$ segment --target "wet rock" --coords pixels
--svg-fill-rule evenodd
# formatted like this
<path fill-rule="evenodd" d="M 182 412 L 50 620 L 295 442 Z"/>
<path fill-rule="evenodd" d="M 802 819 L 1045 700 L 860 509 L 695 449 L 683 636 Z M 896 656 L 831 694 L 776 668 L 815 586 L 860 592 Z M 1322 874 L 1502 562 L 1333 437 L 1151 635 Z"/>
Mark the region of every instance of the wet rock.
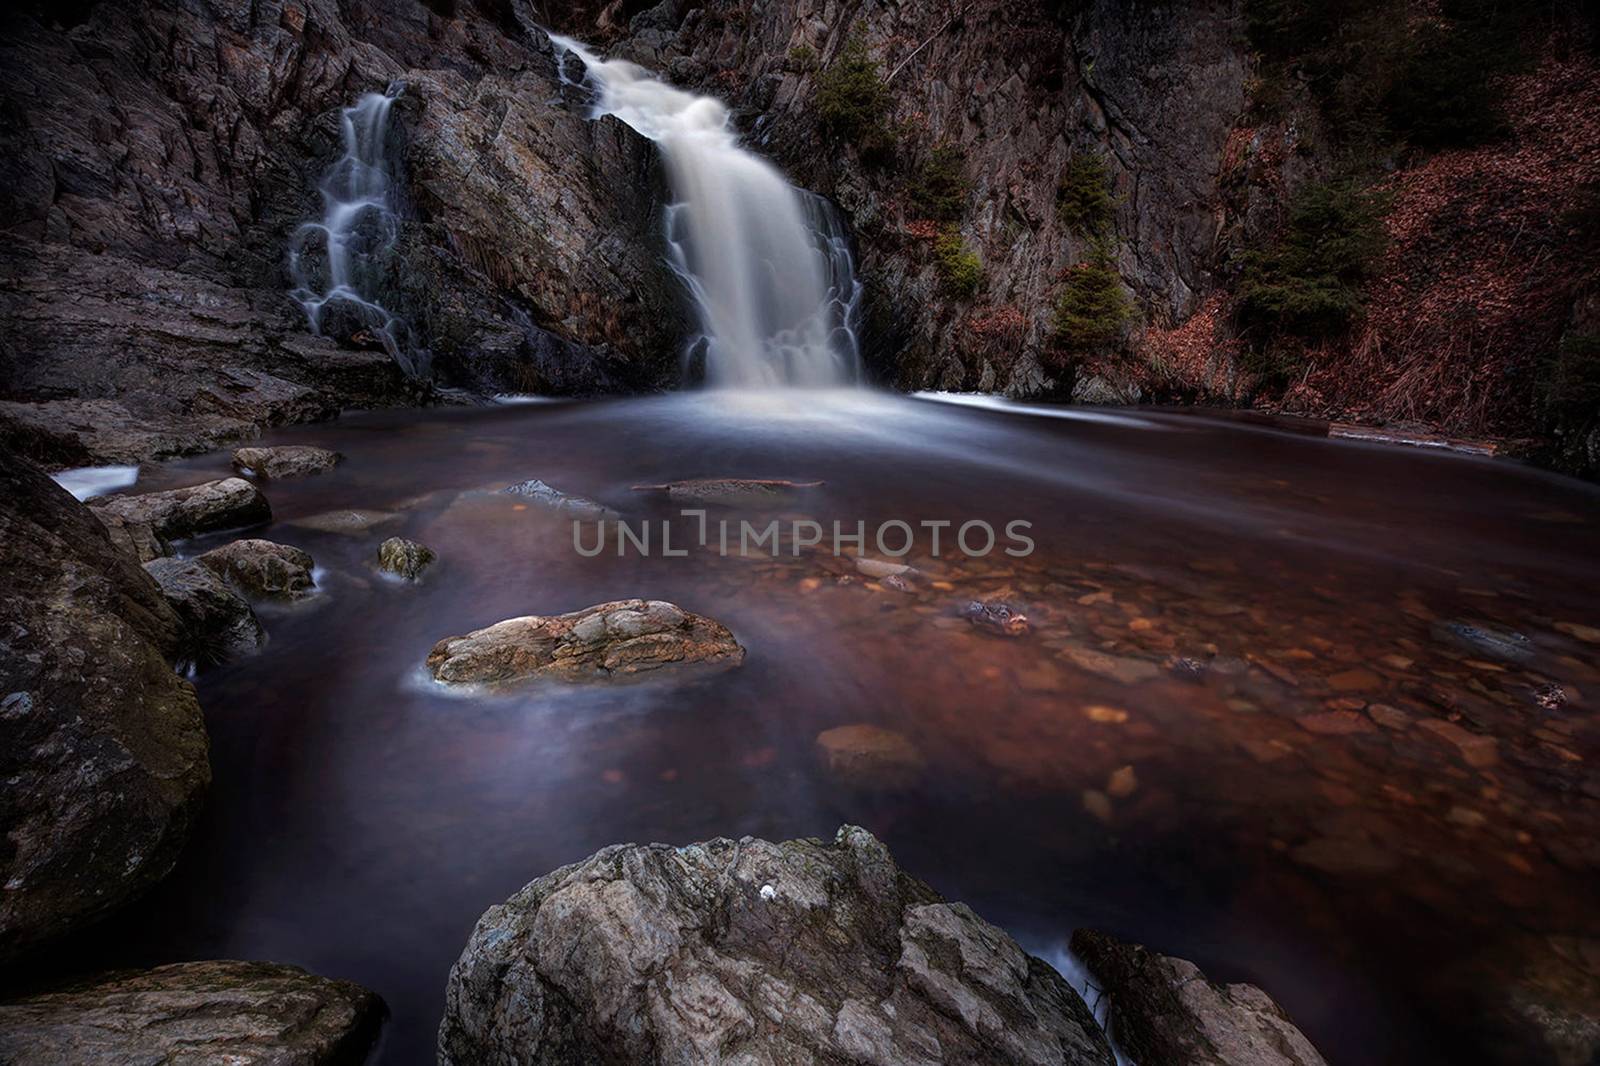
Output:
<path fill-rule="evenodd" d="M 289 445 L 274 447 L 247 447 L 236 449 L 232 457 L 233 465 L 243 473 L 261 476 L 271 479 L 286 479 L 320 473 L 333 468 L 344 458 L 337 451 L 306 445 Z"/>
<path fill-rule="evenodd" d="M 380 544 L 378 551 L 378 561 L 380 569 L 397 575 L 407 580 L 415 581 L 437 558 L 436 554 L 425 545 L 398 537 L 391 537 Z"/>
<path fill-rule="evenodd" d="M 451 973 L 438 1049 L 441 1066 L 622 1062 L 872 1063 L 1003 1062 L 1017 1066 L 1111 1066 L 1111 1050 L 1081 1001 L 1060 976 L 962 904 L 951 904 L 898 868 L 884 846 L 863 829 L 845 826 L 832 841 L 715 840 L 686 847 L 617 845 L 535 881 L 482 917 Z"/>
<path fill-rule="evenodd" d="M 1325 1066 L 1323 1058 L 1271 997 L 1255 985 L 1213 983 L 1191 962 L 1158 954 L 1142 946 L 1125 943 L 1103 933 L 1079 929 L 1072 936 L 1071 945 L 1109 1001 L 1109 1023 L 1121 1049 L 1133 1062 L 1177 1066 Z"/>
<path fill-rule="evenodd" d="M 881 579 L 895 577 L 913 579 L 920 576 L 918 571 L 910 565 L 863 557 L 857 557 L 854 561 L 855 570 L 868 578 Z"/>
<path fill-rule="evenodd" d="M 1207 663 L 1194 658 L 1179 656 L 1170 656 L 1164 661 L 1163 666 L 1166 671 L 1177 679 L 1192 682 L 1201 682 L 1208 671 Z"/>
<path fill-rule="evenodd" d="M 1530 695 L 1534 703 L 1542 709 L 1549 711 L 1558 710 L 1567 704 L 1569 699 L 1568 694 L 1562 686 L 1553 682 L 1547 682 L 1534 685 L 1530 691 Z"/>
<path fill-rule="evenodd" d="M 694 664 L 734 666 L 742 662 L 745 652 L 725 626 L 715 620 L 688 612 L 668 602 L 637 599 L 603 603 L 563 615 L 517 617 L 462 636 L 447 637 L 436 644 L 426 662 L 435 679 L 455 683 L 504 683 L 543 675 L 570 680 L 588 680 Z"/>
<path fill-rule="evenodd" d="M 301 549 L 263 539 L 247 539 L 232 542 L 197 556 L 197 561 L 250 599 L 294 600 L 309 595 L 315 590 L 313 557 Z"/>
<path fill-rule="evenodd" d="M 1560 632 L 1590 644 L 1600 644 L 1600 627 L 1571 622 L 1555 622 L 1553 628 Z"/>
<path fill-rule="evenodd" d="M 560 511 L 574 518 L 589 520 L 616 520 L 621 517 L 617 512 L 589 499 L 564 493 L 537 479 L 532 479 L 506 487 L 503 492 L 526 498 L 548 509 Z"/>
<path fill-rule="evenodd" d="M 271 508 L 257 486 L 239 478 L 227 478 L 178 489 L 143 494 L 100 497 L 91 502 L 91 510 L 108 524 L 147 526 L 157 537 L 171 540 L 219 530 L 241 528 L 271 521 Z"/>
<path fill-rule="evenodd" d="M 66 1063 L 93 1063 L 99 1066 L 142 1066 L 152 1063 L 227 1063 L 233 1066 L 339 1066 L 362 1062 L 375 1041 L 386 1012 L 380 997 L 350 982 L 326 979 L 291 966 L 249 962 L 203 961 L 162 966 L 150 970 L 114 972 L 48 992 L 0 1004 L 0 1059 L 14 1066 L 59 1066 Z"/>
<path fill-rule="evenodd" d="M 1120 656 L 1081 646 L 1069 646 L 1058 652 L 1059 656 L 1080 669 L 1120 683 L 1130 685 L 1152 680 L 1160 676 L 1161 672 L 1155 663 L 1130 657 Z"/>
<path fill-rule="evenodd" d="M 1477 768 L 1493 767 L 1498 761 L 1497 740 L 1493 737 L 1471 733 L 1455 723 L 1441 719 L 1423 718 L 1416 723 L 1417 727 L 1435 736 L 1454 747 L 1467 765 Z"/>
<path fill-rule="evenodd" d="M 324 533 L 329 533 L 355 537 L 364 535 L 371 530 L 396 521 L 401 517 L 398 513 L 374 509 L 353 508 L 323 512 L 290 520 L 286 524 L 298 528 Z"/>
<path fill-rule="evenodd" d="M 914 744 L 902 734 L 872 724 L 852 724 L 829 729 L 816 736 L 816 747 L 823 765 L 832 776 L 851 787 L 866 789 L 902 789 L 916 784 L 926 770 L 926 760 Z"/>
<path fill-rule="evenodd" d="M 654 485 L 634 485 L 634 491 L 665 494 L 671 503 L 689 506 L 715 506 L 731 508 L 766 509 L 782 508 L 795 503 L 804 491 L 821 486 L 822 481 L 804 482 L 769 479 L 709 478 L 677 481 Z"/>
<path fill-rule="evenodd" d="M 116 547 L 91 512 L 33 466 L 0 448 L 0 682 L 0 840 L 4 840 L 4 890 L 0 892 L 0 960 L 88 924 L 148 889 L 169 871 L 189 833 L 210 779 L 205 729 L 192 687 L 171 669 L 179 647 L 180 621 L 150 575 Z"/>
<path fill-rule="evenodd" d="M 204 665 L 219 663 L 257 650 L 266 643 L 266 635 L 250 605 L 219 578 L 217 574 L 197 560 L 161 558 L 145 564 L 145 569 L 155 580 L 181 623 L 179 657 Z"/>
<path fill-rule="evenodd" d="M 1373 671 L 1363 668 L 1356 668 L 1336 673 L 1328 677 L 1327 684 L 1336 692 L 1353 692 L 1373 689 L 1381 685 L 1381 680 Z"/>
<path fill-rule="evenodd" d="M 1531 640 L 1521 633 L 1462 621 L 1447 621 L 1433 624 L 1432 631 L 1436 638 L 1464 649 L 1509 662 L 1522 662 L 1532 657 L 1533 649 Z"/>
<path fill-rule="evenodd" d="M 1408 728 L 1413 719 L 1411 715 L 1397 708 L 1386 704 L 1374 703 L 1366 708 L 1366 712 L 1373 721 L 1387 729 L 1396 730 L 1403 730 Z"/>
<path fill-rule="evenodd" d="M 1018 637 L 1027 635 L 1031 628 L 1026 614 L 1010 604 L 1000 600 L 970 601 L 962 610 L 962 615 L 976 628 L 982 631 L 1006 637 Z"/>
<path fill-rule="evenodd" d="M 1344 736 L 1354 734 L 1373 732 L 1375 727 L 1363 716 L 1353 710 L 1334 710 L 1301 716 L 1294 720 L 1302 728 L 1314 734 L 1325 736 Z"/>

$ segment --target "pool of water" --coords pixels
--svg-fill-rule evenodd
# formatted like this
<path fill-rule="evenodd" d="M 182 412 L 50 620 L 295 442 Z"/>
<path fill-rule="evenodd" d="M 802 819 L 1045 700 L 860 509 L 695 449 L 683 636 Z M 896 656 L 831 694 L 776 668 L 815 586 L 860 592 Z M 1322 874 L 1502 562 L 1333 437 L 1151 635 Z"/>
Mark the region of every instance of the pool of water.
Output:
<path fill-rule="evenodd" d="M 360 415 L 269 435 L 266 443 L 325 444 L 348 458 L 328 475 L 264 485 L 276 518 L 261 534 L 315 555 L 321 590 L 310 602 L 260 612 L 272 638 L 263 653 L 199 674 L 216 780 L 207 815 L 180 866 L 158 891 L 95 934 L 96 963 L 232 956 L 292 962 L 377 989 L 392 1007 L 381 1062 L 431 1062 L 447 973 L 480 913 L 535 877 L 614 842 L 823 835 L 850 821 L 881 835 L 903 865 L 1050 957 L 1078 925 L 1098 926 L 1270 990 L 1335 1065 L 1538 1061 L 1516 1019 L 1527 998 L 1594 1003 L 1600 815 L 1593 708 L 1599 683 L 1600 495 L 1593 487 L 1502 462 L 1341 442 L 1162 412 L 986 407 L 855 393 L 701 394 Z M 727 623 L 749 651 L 740 669 L 619 685 L 555 685 L 464 697 L 429 681 L 421 666 L 434 642 L 517 614 L 558 613 L 636 595 L 669 600 Z M 860 575 L 826 543 L 798 554 L 579 555 L 566 518 L 492 489 L 530 478 L 674 528 L 675 548 L 690 538 L 694 520 L 632 486 L 708 475 L 823 481 L 783 508 L 782 520 L 912 525 L 919 576 L 905 592 Z M 841 779 L 818 755 L 819 732 L 859 722 L 895 730 L 921 753 L 922 772 L 892 783 Z M 397 533 L 431 545 L 441 560 L 415 587 L 380 578 L 371 567 L 377 541 Z M 932 552 L 923 522 L 980 520 L 1003 532 L 992 553 Z M 1027 613 L 1032 631 L 1013 640 L 971 626 L 960 610 L 971 600 L 1002 599 Z M 294 521 L 333 508 L 381 509 L 394 517 L 358 536 L 314 532 Z M 223 475 L 222 453 L 145 470 L 140 491 Z M 1020 519 L 1037 550 L 1005 556 L 1004 524 Z"/>

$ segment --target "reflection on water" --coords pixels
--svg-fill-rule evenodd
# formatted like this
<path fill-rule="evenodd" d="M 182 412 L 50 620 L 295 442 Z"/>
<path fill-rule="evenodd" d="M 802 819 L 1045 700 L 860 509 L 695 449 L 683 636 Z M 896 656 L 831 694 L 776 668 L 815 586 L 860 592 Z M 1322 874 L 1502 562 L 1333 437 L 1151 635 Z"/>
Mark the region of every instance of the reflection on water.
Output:
<path fill-rule="evenodd" d="M 266 486 L 279 523 L 263 534 L 311 550 L 323 572 L 322 596 L 263 615 L 272 640 L 264 654 L 201 675 L 217 780 L 206 823 L 173 878 L 110 930 L 125 962 L 223 956 L 284 960 L 375 987 L 393 1007 L 384 1062 L 429 1062 L 447 972 L 479 913 L 534 877 L 612 842 L 826 834 L 850 820 L 881 834 L 903 864 L 1048 955 L 1080 924 L 1093 924 L 1270 989 L 1335 1064 L 1521 1061 L 1518 997 L 1593 1002 L 1600 811 L 1591 710 L 1600 685 L 1596 490 L 1505 464 L 1305 438 L 1151 412 L 1065 418 L 860 393 L 708 394 L 356 417 L 271 438 L 337 447 L 348 460 L 328 475 Z M 824 480 L 784 514 L 822 521 L 1031 520 L 1032 557 L 913 558 L 923 575 L 903 592 L 856 574 L 853 561 L 810 552 L 779 558 L 576 556 L 567 522 L 517 497 L 469 491 L 535 478 L 639 518 L 670 518 L 674 509 L 630 487 L 708 475 Z M 537 687 L 492 699 L 454 698 L 417 672 L 434 641 L 522 613 L 557 613 L 632 595 L 668 599 L 728 623 L 750 652 L 738 671 L 614 687 Z M 828 774 L 816 751 L 820 731 L 857 722 L 897 731 L 921 753 L 921 772 L 891 791 Z M 416 588 L 379 580 L 368 566 L 378 540 L 397 533 L 428 543 L 442 560 Z M 1018 640 L 978 632 L 959 612 L 973 598 L 1003 598 L 1027 610 L 1033 631 Z M 353 538 L 285 524 L 337 506 L 399 512 L 396 521 Z M 220 475 L 221 456 L 169 465 L 148 488 Z"/>

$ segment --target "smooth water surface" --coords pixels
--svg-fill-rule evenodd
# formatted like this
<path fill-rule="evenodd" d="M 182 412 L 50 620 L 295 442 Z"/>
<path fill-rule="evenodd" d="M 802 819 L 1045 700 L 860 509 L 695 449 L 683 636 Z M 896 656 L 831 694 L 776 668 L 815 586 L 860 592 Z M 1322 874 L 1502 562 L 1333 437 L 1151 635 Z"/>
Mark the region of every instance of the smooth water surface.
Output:
<path fill-rule="evenodd" d="M 1505 463 L 1337 442 L 1158 412 L 988 409 L 860 392 L 702 393 L 607 401 L 369 414 L 271 435 L 266 442 L 325 444 L 348 457 L 329 475 L 264 485 L 277 520 L 258 534 L 312 551 L 323 591 L 295 608 L 262 609 L 270 647 L 196 679 L 212 736 L 215 785 L 205 822 L 177 871 L 155 894 L 94 936 L 130 963 L 224 956 L 288 961 L 376 988 L 392 1007 L 382 1062 L 430 1062 L 447 973 L 479 914 L 533 878 L 614 842 L 823 835 L 854 821 L 882 836 L 903 865 L 1044 953 L 1058 952 L 1074 927 L 1091 924 L 1197 961 L 1216 978 L 1264 984 L 1337 1066 L 1528 1060 L 1499 1020 L 1526 983 L 1590 996 L 1600 822 L 1592 717 L 1600 620 L 1600 497 L 1595 488 Z M 844 521 L 1031 521 L 1032 557 L 915 556 L 925 576 L 904 592 L 855 576 L 850 557 L 577 556 L 568 521 L 520 498 L 487 491 L 533 477 L 641 519 L 676 511 L 630 486 L 703 475 L 823 480 L 785 515 Z M 739 670 L 610 686 L 538 685 L 490 699 L 453 696 L 426 678 L 421 665 L 434 641 L 524 613 L 557 613 L 634 595 L 666 599 L 727 622 L 750 652 Z M 849 723 L 875 723 L 910 737 L 928 761 L 920 781 L 892 790 L 835 779 L 817 757 L 816 734 Z M 430 544 L 442 560 L 416 587 L 384 579 L 370 569 L 377 542 L 396 533 Z M 1033 632 L 1010 640 L 974 629 L 959 613 L 968 600 L 1000 597 L 1027 610 Z M 311 533 L 292 521 L 330 508 L 389 510 L 396 517 L 360 536 Z M 147 469 L 141 491 L 223 475 L 225 454 Z"/>

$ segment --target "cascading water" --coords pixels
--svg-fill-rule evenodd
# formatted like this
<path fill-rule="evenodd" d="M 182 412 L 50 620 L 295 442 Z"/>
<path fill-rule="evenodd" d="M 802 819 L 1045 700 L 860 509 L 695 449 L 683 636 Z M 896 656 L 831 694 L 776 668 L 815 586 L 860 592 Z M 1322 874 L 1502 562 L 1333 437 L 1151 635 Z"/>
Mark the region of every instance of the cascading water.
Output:
<path fill-rule="evenodd" d="M 325 210 L 321 221 L 300 225 L 290 243 L 290 270 L 295 286 L 291 293 L 306 312 L 313 332 L 322 333 L 330 313 L 346 312 L 354 319 L 352 332 L 369 332 L 407 373 L 418 378 L 427 371 L 425 354 L 413 350 L 406 323 L 377 300 L 385 279 L 386 264 L 400 233 L 392 177 L 385 150 L 391 106 L 405 86 L 397 81 L 383 93 L 366 93 L 342 112 L 343 155 L 326 174 L 320 187 Z"/>
<path fill-rule="evenodd" d="M 633 63 L 601 60 L 571 38 L 551 35 L 564 82 L 566 55 L 580 58 L 598 95 L 594 116 L 612 115 L 660 146 L 676 201 L 666 212 L 671 265 L 689 290 L 703 335 L 689 346 L 690 354 L 704 350 L 706 380 L 713 385 L 755 387 L 783 384 L 822 386 L 853 382 L 859 378 L 859 353 L 853 322 L 860 291 L 843 226 L 828 201 L 790 185 L 774 166 L 740 147 L 724 103 L 667 86 Z"/>

